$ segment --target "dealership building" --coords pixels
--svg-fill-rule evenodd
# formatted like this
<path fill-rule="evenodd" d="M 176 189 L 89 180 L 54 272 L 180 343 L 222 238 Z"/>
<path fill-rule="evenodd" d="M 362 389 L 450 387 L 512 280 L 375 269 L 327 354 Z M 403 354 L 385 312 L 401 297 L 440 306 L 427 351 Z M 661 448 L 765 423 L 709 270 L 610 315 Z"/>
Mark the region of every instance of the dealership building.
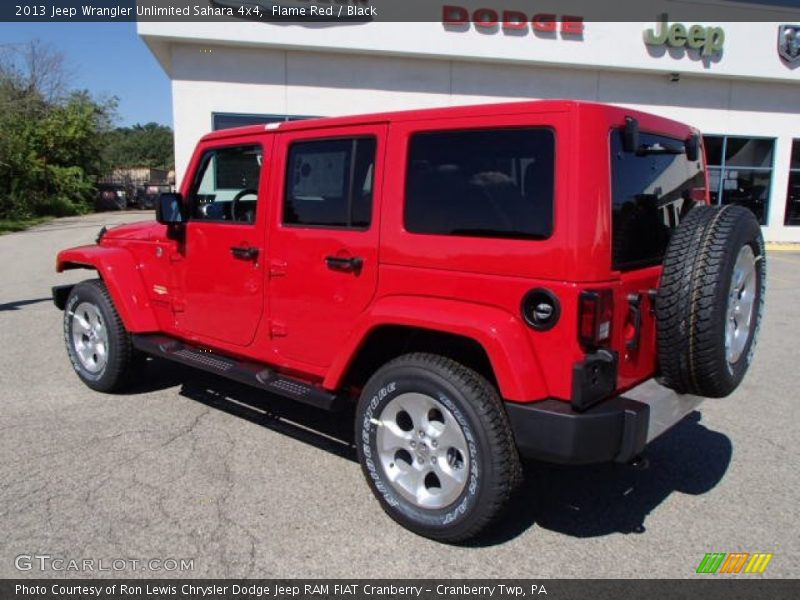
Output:
<path fill-rule="evenodd" d="M 309 22 L 305 24 L 233 20 L 226 22 L 138 22 L 138 32 L 172 80 L 177 176 L 182 177 L 197 139 L 213 129 L 315 116 L 329 116 L 426 107 L 519 100 L 565 98 L 611 103 L 663 115 L 698 127 L 704 132 L 713 202 L 745 204 L 757 214 L 768 241 L 800 243 L 800 26 L 779 22 L 661 22 L 656 14 L 651 22 L 597 22 L 573 16 L 514 11 L 514 2 L 482 3 L 483 10 L 464 9 L 454 0 L 437 21 L 411 23 L 366 21 L 335 25 Z"/>

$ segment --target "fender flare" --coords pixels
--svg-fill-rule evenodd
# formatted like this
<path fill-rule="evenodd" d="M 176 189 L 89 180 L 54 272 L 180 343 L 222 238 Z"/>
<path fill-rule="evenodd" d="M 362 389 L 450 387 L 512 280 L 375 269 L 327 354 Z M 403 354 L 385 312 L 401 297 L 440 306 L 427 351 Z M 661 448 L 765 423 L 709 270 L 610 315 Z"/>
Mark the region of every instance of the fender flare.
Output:
<path fill-rule="evenodd" d="M 56 272 L 80 268 L 96 270 L 106 286 L 125 326 L 128 331 L 137 333 L 158 331 L 159 327 L 153 311 L 136 262 L 131 253 L 125 249 L 92 245 L 73 248 L 62 251 L 57 255 Z"/>
<path fill-rule="evenodd" d="M 353 331 L 334 360 L 323 383 L 326 389 L 337 389 L 341 386 L 349 368 L 372 331 L 384 325 L 412 327 L 467 337 L 480 344 L 487 354 L 499 386 L 501 395 L 505 400 L 528 401 L 547 397 L 547 387 L 534 351 L 527 337 L 526 328 L 518 318 L 505 310 L 492 306 L 463 302 L 457 300 L 414 296 L 391 296 L 381 298 L 373 304 L 354 326 Z"/>

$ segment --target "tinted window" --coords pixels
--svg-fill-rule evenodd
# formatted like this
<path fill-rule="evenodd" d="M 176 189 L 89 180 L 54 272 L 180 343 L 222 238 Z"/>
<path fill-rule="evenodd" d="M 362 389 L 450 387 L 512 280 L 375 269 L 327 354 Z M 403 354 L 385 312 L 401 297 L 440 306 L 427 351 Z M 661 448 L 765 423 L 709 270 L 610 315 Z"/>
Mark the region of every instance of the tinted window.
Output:
<path fill-rule="evenodd" d="M 372 183 L 374 172 L 376 142 L 374 138 L 353 138 L 295 143 L 290 147 L 287 171 L 287 185 L 284 204 L 284 223 L 292 225 L 368 228 L 371 222 L 372 202 Z"/>
<path fill-rule="evenodd" d="M 726 142 L 725 165 L 730 166 L 762 167 L 771 168 L 774 142 L 770 139 L 754 138 L 728 137 Z"/>
<path fill-rule="evenodd" d="M 791 169 L 800 169 L 800 140 L 794 140 L 792 146 L 791 161 L 790 165 Z"/>
<path fill-rule="evenodd" d="M 722 164 L 724 138 L 720 136 L 712 136 L 704 136 L 704 142 L 707 164 L 711 166 L 718 166 Z"/>
<path fill-rule="evenodd" d="M 683 149 L 683 141 L 647 133 L 640 134 L 640 151 L 628 152 L 623 150 L 622 131 L 616 129 L 611 136 L 612 189 L 613 217 L 613 268 L 626 269 L 656 264 L 662 259 L 672 232 L 682 217 L 704 194 L 705 179 L 700 161 L 688 162 Z"/>
<path fill-rule="evenodd" d="M 552 230 L 553 214 L 555 140 L 552 130 L 540 128 L 441 132 L 415 134 L 410 142 L 406 188 L 405 227 L 410 233 L 539 239 L 549 236 Z"/>
<path fill-rule="evenodd" d="M 784 225 L 795 226 L 800 226 L 800 140 L 793 140 L 790 168 L 789 183 L 786 204 Z"/>
<path fill-rule="evenodd" d="M 261 146 L 246 146 L 222 148 L 208 151 L 204 155 L 194 179 L 190 200 L 193 220 L 254 223 L 257 206 L 257 195 L 263 159 Z"/>

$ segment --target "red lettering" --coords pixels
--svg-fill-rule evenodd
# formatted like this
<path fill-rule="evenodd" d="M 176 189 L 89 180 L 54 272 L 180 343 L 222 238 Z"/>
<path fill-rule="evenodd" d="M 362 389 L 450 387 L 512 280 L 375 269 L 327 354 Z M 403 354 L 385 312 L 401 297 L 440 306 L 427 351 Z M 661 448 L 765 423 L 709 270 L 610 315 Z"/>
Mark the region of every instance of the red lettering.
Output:
<path fill-rule="evenodd" d="M 503 11 L 503 28 L 509 30 L 522 30 L 527 29 L 527 17 L 524 13 L 517 11 Z"/>
<path fill-rule="evenodd" d="M 555 32 L 557 27 L 556 19 L 556 15 L 540 13 L 533 16 L 532 21 L 531 19 L 533 29 L 540 32 Z"/>
<path fill-rule="evenodd" d="M 473 20 L 476 26 L 476 27 L 489 28 L 493 28 L 497 26 L 498 22 L 498 16 L 497 12 L 491 9 L 483 8 L 476 9 L 473 14 Z"/>
<path fill-rule="evenodd" d="M 496 10 L 489 8 L 478 8 L 471 14 L 466 8 L 456 5 L 443 5 L 442 23 L 446 25 L 467 25 L 473 22 L 475 27 L 485 30 L 495 30 L 501 22 L 504 31 L 525 31 L 528 27 L 528 21 L 525 13 L 514 10 L 504 10 L 500 13 Z M 562 35 L 568 35 L 583 36 L 585 28 L 584 18 L 580 16 L 565 15 L 561 17 L 551 13 L 536 13 L 530 20 L 530 26 L 535 32 L 548 33 L 553 33 L 560 30 Z M 503 15 L 500 21 L 499 14 Z"/>
<path fill-rule="evenodd" d="M 446 24 L 464 24 L 468 22 L 469 18 L 469 14 L 467 10 L 459 6 L 443 5 L 443 12 L 442 21 Z"/>
<path fill-rule="evenodd" d="M 584 31 L 584 25 L 583 18 L 578 16 L 568 16 L 566 15 L 561 18 L 561 30 L 562 34 L 577 35 L 583 35 Z"/>

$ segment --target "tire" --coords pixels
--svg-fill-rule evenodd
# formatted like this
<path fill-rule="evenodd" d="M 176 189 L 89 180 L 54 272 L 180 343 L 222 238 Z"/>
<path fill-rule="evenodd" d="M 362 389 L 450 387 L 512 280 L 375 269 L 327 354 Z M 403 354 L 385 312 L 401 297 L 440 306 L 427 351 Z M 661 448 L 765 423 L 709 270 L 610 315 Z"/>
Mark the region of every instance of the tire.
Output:
<path fill-rule="evenodd" d="M 385 512 L 398 523 L 417 534 L 440 541 L 453 543 L 465 541 L 476 536 L 499 515 L 521 480 L 520 460 L 504 408 L 495 388 L 481 375 L 448 358 L 430 354 L 417 353 L 402 356 L 384 365 L 367 382 L 359 402 L 356 417 L 356 443 L 358 456 L 366 479 Z"/>
<path fill-rule="evenodd" d="M 750 365 L 756 344 L 763 307 L 766 277 L 765 249 L 760 225 L 751 211 L 739 206 L 712 207 L 703 205 L 691 210 L 676 230 L 668 246 L 656 300 L 657 348 L 662 383 L 678 392 L 710 397 L 726 397 L 738 387 Z"/>
<path fill-rule="evenodd" d="M 67 300 L 64 313 L 63 331 L 68 354 L 73 367 L 79 377 L 88 387 L 101 392 L 111 392 L 118 391 L 131 381 L 141 363 L 141 355 L 132 348 L 130 337 L 122 322 L 104 283 L 96 279 L 79 283 L 72 290 Z"/>

